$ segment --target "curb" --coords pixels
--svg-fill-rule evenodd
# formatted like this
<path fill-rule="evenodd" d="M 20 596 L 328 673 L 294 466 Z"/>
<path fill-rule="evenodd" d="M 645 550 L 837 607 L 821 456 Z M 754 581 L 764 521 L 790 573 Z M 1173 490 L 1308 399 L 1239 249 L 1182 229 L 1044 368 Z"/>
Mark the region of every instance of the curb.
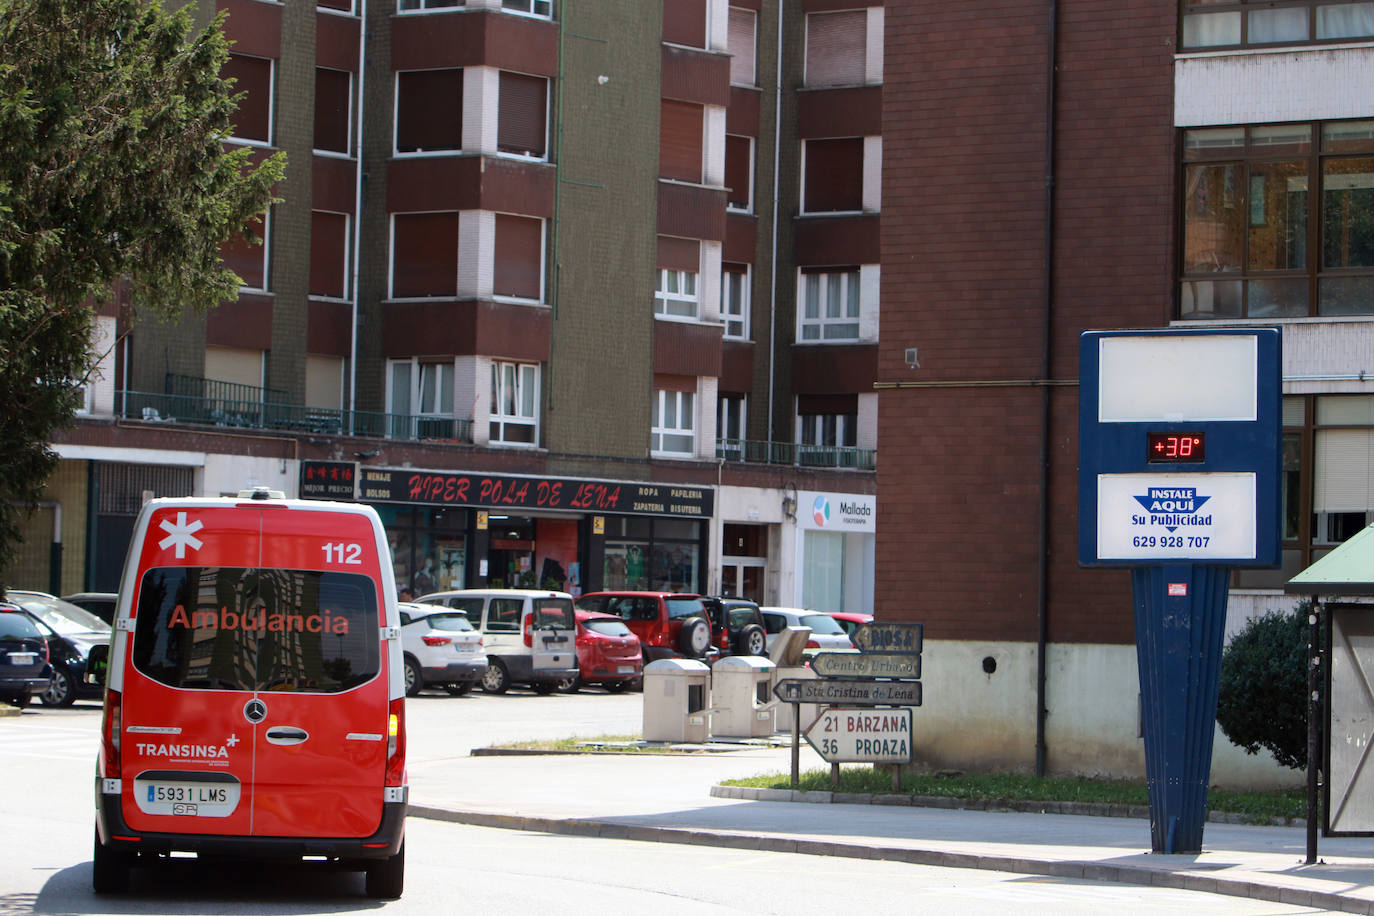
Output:
<path fill-rule="evenodd" d="M 1104 803 L 973 799 L 960 799 L 941 796 L 914 796 L 902 794 L 868 794 L 714 785 L 709 790 L 710 797 L 744 800 L 825 804 L 862 804 L 934 808 L 950 810 L 968 810 L 1109 817 L 1123 817 L 1149 820 L 1149 806 Z M 1254 826 L 1263 826 L 1232 812 L 1208 812 L 1207 822 Z M 1276 819 L 1269 826 L 1306 827 L 1305 817 L 1290 820 Z"/>
<path fill-rule="evenodd" d="M 475 826 L 611 839 L 684 844 L 897 862 L 920 865 L 991 870 L 1012 873 L 1162 887 L 1256 899 L 1317 909 L 1374 915 L 1374 901 L 1327 892 L 1275 886 L 1244 879 L 1232 879 L 1188 872 L 1175 872 L 1134 865 L 1108 865 L 1101 862 L 1070 860 L 1057 861 L 825 840 L 814 840 L 726 831 L 618 824 L 591 819 L 553 818 L 452 810 L 411 804 L 407 816 Z"/>

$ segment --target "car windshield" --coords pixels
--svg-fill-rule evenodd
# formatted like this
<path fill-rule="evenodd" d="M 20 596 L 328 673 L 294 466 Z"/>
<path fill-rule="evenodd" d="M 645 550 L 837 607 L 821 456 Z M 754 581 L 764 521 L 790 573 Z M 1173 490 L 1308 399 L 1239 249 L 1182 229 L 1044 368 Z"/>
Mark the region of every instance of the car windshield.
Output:
<path fill-rule="evenodd" d="M 423 622 L 427 623 L 432 629 L 447 631 L 470 631 L 474 629 L 467 617 L 460 613 L 439 613 L 423 618 Z"/>
<path fill-rule="evenodd" d="M 586 630 L 606 637 L 627 637 L 632 635 L 631 631 L 625 625 L 623 621 L 616 619 L 594 619 L 584 621 L 583 625 Z"/>
<path fill-rule="evenodd" d="M 701 598 L 666 598 L 665 602 L 668 610 L 668 615 L 672 620 L 694 616 L 705 616 L 705 609 Z"/>
<path fill-rule="evenodd" d="M 810 627 L 813 634 L 830 635 L 844 635 L 844 631 L 832 617 L 827 614 L 808 614 L 800 616 L 800 625 Z"/>
<path fill-rule="evenodd" d="M 12 602 L 24 608 L 37 617 L 59 634 L 68 635 L 91 632 L 108 634 L 111 630 L 110 625 L 93 614 L 75 605 L 57 598 L 35 595 L 22 595 L 11 593 L 7 597 Z"/>
<path fill-rule="evenodd" d="M 24 614 L 12 611 L 0 611 L 0 639 L 29 638 L 39 638 L 40 634 L 34 623 Z"/>

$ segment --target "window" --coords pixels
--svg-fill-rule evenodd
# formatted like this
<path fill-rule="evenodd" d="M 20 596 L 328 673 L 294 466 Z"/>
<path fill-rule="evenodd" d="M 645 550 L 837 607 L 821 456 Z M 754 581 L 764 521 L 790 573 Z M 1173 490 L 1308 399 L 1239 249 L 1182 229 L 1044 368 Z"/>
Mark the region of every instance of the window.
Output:
<path fill-rule="evenodd" d="M 464 0 L 399 0 L 398 10 L 403 13 L 460 7 L 464 6 Z"/>
<path fill-rule="evenodd" d="M 270 221 L 264 216 L 260 216 L 249 223 L 248 229 L 253 239 L 236 236 L 223 244 L 219 250 L 224 266 L 238 275 L 243 289 L 265 291 L 268 273 L 269 231 Z"/>
<path fill-rule="evenodd" d="M 756 82 L 756 35 L 757 15 L 754 11 L 733 7 L 728 11 L 728 50 L 731 55 L 730 82 L 735 85 L 754 86 Z"/>
<path fill-rule="evenodd" d="M 1183 49 L 1226 46 L 1254 46 L 1339 41 L 1374 37 L 1374 2 L 1318 2 L 1303 0 L 1274 3 L 1261 3 L 1250 0 L 1183 0 L 1182 44 Z"/>
<path fill-rule="evenodd" d="M 664 0 L 662 35 L 665 42 L 697 48 L 705 48 L 707 35 L 707 0 Z"/>
<path fill-rule="evenodd" d="M 315 86 L 315 108 L 313 148 L 317 151 L 330 152 L 348 155 L 351 149 L 352 74 L 346 71 L 317 68 Z"/>
<path fill-rule="evenodd" d="M 661 103 L 659 176 L 665 178 L 700 183 L 702 175 L 704 106 L 693 103 L 664 99 Z"/>
<path fill-rule="evenodd" d="M 396 78 L 395 149 L 397 153 L 427 153 L 462 150 L 463 72 L 460 68 L 398 72 Z"/>
<path fill-rule="evenodd" d="M 1182 276 L 1179 297 L 1180 319 L 1272 318 L 1374 314 L 1374 121 L 1340 122 L 1186 130 L 1184 135 Z"/>
<path fill-rule="evenodd" d="M 859 339 L 859 316 L 860 310 L 859 273 L 856 269 L 834 272 L 803 272 L 802 277 L 802 306 L 800 310 L 798 340 L 802 342 L 813 341 L 853 341 Z"/>
<path fill-rule="evenodd" d="M 341 357 L 306 355 L 306 376 L 305 403 L 307 407 L 336 410 L 343 406 L 344 379 L 345 360 Z"/>
<path fill-rule="evenodd" d="M 698 310 L 697 273 L 693 271 L 665 268 L 659 268 L 655 299 L 655 314 L 667 317 L 696 319 Z"/>
<path fill-rule="evenodd" d="M 270 144 L 272 140 L 273 80 L 273 60 L 236 54 L 230 54 L 221 71 L 221 77 L 233 81 L 232 92 L 242 95 L 233 116 L 232 139 L 251 144 Z"/>
<path fill-rule="evenodd" d="M 409 438 L 438 438 L 451 439 L 456 437 L 456 425 L 453 419 L 455 386 L 454 366 L 452 362 L 421 362 L 417 360 L 402 360 L 391 362 L 390 413 L 398 415 L 390 426 L 394 434 L 398 432 Z"/>
<path fill-rule="evenodd" d="M 805 86 L 812 87 L 863 85 L 866 77 L 867 10 L 859 10 L 808 14 L 806 19 Z"/>
<path fill-rule="evenodd" d="M 747 438 L 746 415 L 747 396 L 743 394 L 723 394 L 719 397 L 717 419 L 717 442 L 727 443 L 731 451 L 738 452 L 743 439 Z"/>
<path fill-rule="evenodd" d="M 502 9 L 508 12 L 516 13 L 544 18 L 550 18 L 552 14 L 552 0 L 502 0 Z"/>
<path fill-rule="evenodd" d="M 538 445 L 538 425 L 539 366 L 509 362 L 493 362 L 491 376 L 490 441 L 495 444 Z"/>
<path fill-rule="evenodd" d="M 457 292 L 459 216 L 455 211 L 454 212 L 398 214 L 393 215 L 392 262 L 392 298 L 454 297 Z"/>
<path fill-rule="evenodd" d="M 750 331 L 749 323 L 750 307 L 749 266 L 739 264 L 724 264 L 722 271 L 722 291 L 721 304 L 722 318 L 725 324 L 724 337 L 736 339 L 749 339 Z"/>
<path fill-rule="evenodd" d="M 744 136 L 727 135 L 725 139 L 725 183 L 727 190 L 727 209 L 742 212 L 752 212 L 753 186 L 753 138 Z"/>
<path fill-rule="evenodd" d="M 547 79 L 502 71 L 499 78 L 498 152 L 539 159 L 547 158 Z"/>
<path fill-rule="evenodd" d="M 862 212 L 863 206 L 864 140 L 860 138 L 806 140 L 803 149 L 803 191 L 802 210 L 806 213 L 845 212 Z"/>
<path fill-rule="evenodd" d="M 851 462 L 847 462 L 839 450 L 857 447 L 857 413 L 806 413 L 806 405 L 800 405 L 798 417 L 798 463 L 802 465 L 824 467 L 848 466 Z"/>
<path fill-rule="evenodd" d="M 501 214 L 495 216 L 494 274 L 493 295 L 542 302 L 544 224 L 540 219 Z"/>
<path fill-rule="evenodd" d="M 677 456 L 693 456 L 695 447 L 694 424 L 694 394 L 688 391 L 655 390 L 651 413 L 651 451 L 654 455 Z"/>
<path fill-rule="evenodd" d="M 346 214 L 312 210 L 309 285 L 309 295 L 340 299 L 348 297 L 348 271 L 350 248 L 349 218 Z"/>

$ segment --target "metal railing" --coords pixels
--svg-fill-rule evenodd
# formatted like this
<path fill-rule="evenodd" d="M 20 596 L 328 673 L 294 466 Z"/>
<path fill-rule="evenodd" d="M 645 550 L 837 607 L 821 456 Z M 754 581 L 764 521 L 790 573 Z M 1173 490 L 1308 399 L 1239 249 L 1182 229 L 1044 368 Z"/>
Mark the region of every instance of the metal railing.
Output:
<path fill-rule="evenodd" d="M 808 445 L 786 442 L 732 439 L 720 439 L 716 445 L 716 458 L 728 461 L 809 467 L 872 470 L 876 468 L 876 450 L 851 447 Z"/>

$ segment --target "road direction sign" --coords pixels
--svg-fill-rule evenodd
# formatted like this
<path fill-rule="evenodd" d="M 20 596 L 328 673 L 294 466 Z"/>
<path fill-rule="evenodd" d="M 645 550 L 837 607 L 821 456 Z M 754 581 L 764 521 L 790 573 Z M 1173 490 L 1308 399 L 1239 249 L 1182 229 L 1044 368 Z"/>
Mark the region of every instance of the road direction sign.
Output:
<path fill-rule="evenodd" d="M 888 653 L 821 652 L 812 658 L 811 669 L 821 677 L 895 678 L 919 679 L 921 674 L 921 658 L 920 654 Z"/>
<path fill-rule="evenodd" d="M 807 742 L 828 762 L 910 763 L 912 759 L 912 709 L 877 709 L 826 707 L 803 735 Z"/>
<path fill-rule="evenodd" d="M 780 701 L 793 703 L 842 704 L 861 706 L 920 706 L 922 699 L 921 683 L 917 681 L 881 681 L 839 678 L 812 679 L 782 679 L 775 685 L 774 694 Z"/>
<path fill-rule="evenodd" d="M 860 625 L 853 635 L 853 644 L 863 652 L 892 652 L 906 654 L 918 654 L 922 651 L 923 625 L 919 623 L 885 623 L 871 622 Z"/>

